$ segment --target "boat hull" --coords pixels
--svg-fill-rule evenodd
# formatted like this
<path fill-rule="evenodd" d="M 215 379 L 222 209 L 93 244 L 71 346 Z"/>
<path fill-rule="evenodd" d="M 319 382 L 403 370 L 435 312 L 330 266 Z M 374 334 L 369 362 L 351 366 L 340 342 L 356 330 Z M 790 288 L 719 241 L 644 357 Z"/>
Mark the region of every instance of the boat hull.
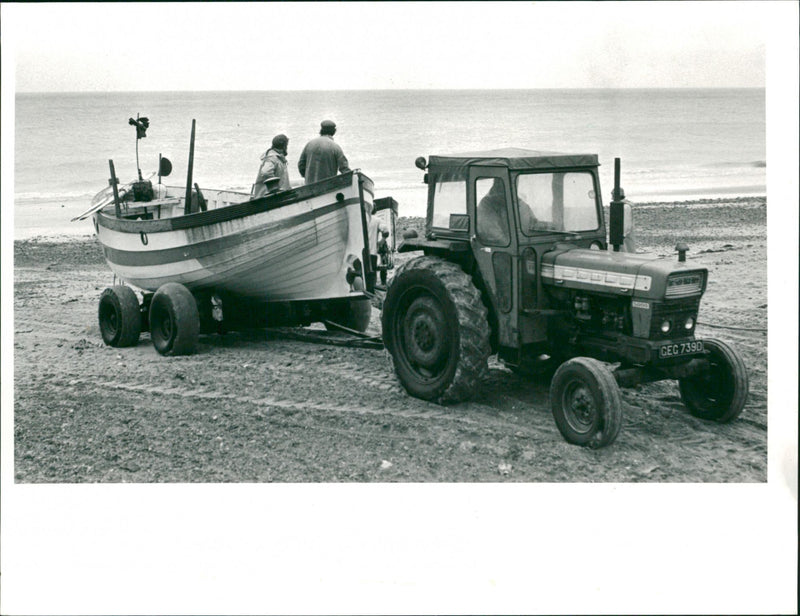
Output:
<path fill-rule="evenodd" d="M 183 215 L 182 188 L 166 189 L 166 194 L 152 203 L 131 203 L 127 213 L 118 219 L 110 206 L 94 214 L 95 228 L 107 262 L 116 275 L 128 284 L 147 291 L 154 291 L 167 282 L 181 283 L 194 293 L 207 290 L 232 294 L 258 301 L 286 301 L 327 299 L 363 296 L 363 288 L 356 291 L 348 280 L 348 270 L 363 263 L 367 243 L 363 210 L 365 204 L 372 209 L 373 185 L 370 179 L 359 172 L 350 172 L 318 183 L 252 200 L 248 194 L 220 191 L 203 191 L 208 210 Z M 363 269 L 358 273 L 365 279 Z"/>

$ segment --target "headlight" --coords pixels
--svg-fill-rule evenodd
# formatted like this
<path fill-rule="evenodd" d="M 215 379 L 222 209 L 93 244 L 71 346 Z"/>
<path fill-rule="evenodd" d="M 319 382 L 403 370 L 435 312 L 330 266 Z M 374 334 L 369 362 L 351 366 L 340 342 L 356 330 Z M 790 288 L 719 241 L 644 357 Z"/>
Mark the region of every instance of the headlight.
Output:
<path fill-rule="evenodd" d="M 684 326 L 686 330 L 690 330 L 692 329 L 694 325 L 694 321 L 693 317 L 690 316 L 686 318 L 684 325 Z"/>
<path fill-rule="evenodd" d="M 661 329 L 662 333 L 666 333 L 665 334 L 669 332 L 671 328 L 671 322 L 668 320 L 664 320 L 661 325 Z"/>

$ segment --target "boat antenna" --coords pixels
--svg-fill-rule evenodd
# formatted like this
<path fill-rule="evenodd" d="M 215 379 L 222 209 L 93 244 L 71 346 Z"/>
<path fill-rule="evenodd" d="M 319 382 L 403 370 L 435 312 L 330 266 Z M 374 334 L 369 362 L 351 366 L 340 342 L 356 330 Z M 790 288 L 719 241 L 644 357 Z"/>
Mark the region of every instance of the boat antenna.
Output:
<path fill-rule="evenodd" d="M 136 127 L 136 158 L 139 181 L 143 181 L 141 170 L 139 164 L 139 160 L 138 143 L 139 139 L 146 137 L 146 131 L 149 127 L 149 119 L 146 117 L 140 117 L 137 112 L 137 119 L 129 118 L 129 124 Z"/>

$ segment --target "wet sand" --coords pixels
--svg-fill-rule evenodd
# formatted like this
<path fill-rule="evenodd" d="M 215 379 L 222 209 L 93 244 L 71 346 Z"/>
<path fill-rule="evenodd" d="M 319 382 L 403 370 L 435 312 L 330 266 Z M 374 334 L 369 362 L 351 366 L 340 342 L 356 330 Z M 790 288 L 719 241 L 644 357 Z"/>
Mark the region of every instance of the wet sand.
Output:
<path fill-rule="evenodd" d="M 641 251 L 670 256 L 679 240 L 690 244 L 689 260 L 710 269 L 710 280 L 701 308 L 697 335 L 723 339 L 735 345 L 744 357 L 750 376 L 750 396 L 743 415 L 728 426 L 692 418 L 682 405 L 675 382 L 661 382 L 623 390 L 625 424 L 617 441 L 603 452 L 585 450 L 564 443 L 554 424 L 548 402 L 548 382 L 527 382 L 493 361 L 479 399 L 445 408 L 409 397 L 396 381 L 383 350 L 332 347 L 262 334 L 203 335 L 196 355 L 164 359 L 154 351 L 146 333 L 135 348 L 116 349 L 103 345 L 97 322 L 97 302 L 103 288 L 112 284 L 112 276 L 93 237 L 54 242 L 43 238 L 14 242 L 15 476 L 18 482 L 491 482 L 765 482 L 767 477 L 767 345 L 766 202 L 762 197 L 726 201 L 655 204 L 636 207 L 636 227 Z M 421 227 L 422 219 L 400 219 L 399 230 Z M 380 333 L 378 310 L 374 310 L 371 331 Z"/>

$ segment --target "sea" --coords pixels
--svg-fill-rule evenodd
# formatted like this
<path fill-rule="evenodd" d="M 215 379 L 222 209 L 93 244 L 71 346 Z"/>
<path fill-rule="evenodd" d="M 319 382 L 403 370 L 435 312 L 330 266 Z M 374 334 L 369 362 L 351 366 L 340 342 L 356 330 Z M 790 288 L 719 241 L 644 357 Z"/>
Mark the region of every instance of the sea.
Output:
<path fill-rule="evenodd" d="M 570 153 L 596 153 L 600 158 L 603 199 L 610 202 L 615 158 L 621 158 L 621 184 L 628 198 L 635 203 L 671 202 L 766 194 L 766 139 L 765 89 L 667 89 L 251 91 L 88 93 L 17 93 L 14 99 L 14 239 L 93 235 L 91 219 L 73 222 L 69 220 L 88 208 L 94 195 L 108 185 L 110 159 L 123 183 L 157 170 L 159 155 L 170 159 L 174 168 L 166 184 L 186 185 L 192 120 L 196 121 L 193 179 L 201 187 L 249 191 L 264 153 L 276 133 L 289 136 L 290 180 L 301 182 L 296 162 L 305 143 L 318 135 L 320 121 L 330 119 L 337 123 L 336 141 L 341 145 L 353 169 L 359 169 L 374 180 L 377 197 L 392 196 L 398 201 L 400 216 L 425 216 L 426 192 L 422 172 L 413 165 L 417 157 L 513 147 Z M 146 137 L 138 140 L 129 119 L 148 117 Z"/>

